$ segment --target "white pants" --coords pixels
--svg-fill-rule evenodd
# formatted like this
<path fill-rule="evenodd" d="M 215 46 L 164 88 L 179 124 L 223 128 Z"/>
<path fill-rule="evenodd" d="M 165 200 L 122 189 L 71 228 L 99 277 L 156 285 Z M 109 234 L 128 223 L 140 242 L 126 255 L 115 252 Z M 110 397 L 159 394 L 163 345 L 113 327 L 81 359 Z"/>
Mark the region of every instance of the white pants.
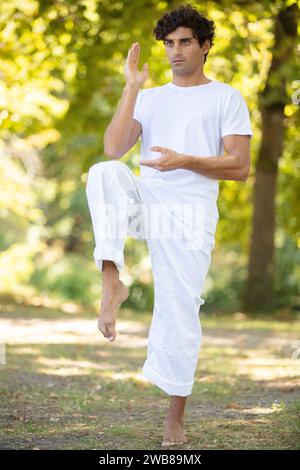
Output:
<path fill-rule="evenodd" d="M 94 258 L 98 269 L 102 272 L 102 260 L 114 261 L 120 273 L 124 265 L 124 248 L 126 236 L 130 235 L 137 239 L 146 239 L 151 259 L 155 295 L 153 314 L 149 332 L 147 358 L 143 366 L 142 373 L 151 382 L 170 395 L 186 396 L 191 394 L 201 345 L 202 331 L 199 316 L 200 306 L 205 302 L 200 296 L 202 292 L 211 259 L 211 254 L 215 241 L 214 232 L 206 230 L 202 231 L 202 243 L 193 243 L 201 238 L 192 238 L 192 231 L 172 203 L 182 199 L 177 186 L 173 193 L 166 183 L 158 180 L 142 178 L 134 174 L 125 163 L 118 159 L 94 164 L 89 169 L 86 191 L 88 203 L 92 221 L 95 240 Z M 172 219 L 174 226 L 185 226 L 189 232 L 189 237 L 157 237 L 148 231 L 158 224 L 154 221 L 158 213 L 150 223 L 142 209 L 153 207 L 163 207 L 161 220 Z M 102 209 L 106 204 L 109 209 L 107 213 Z M 132 208 L 137 208 L 136 212 L 132 212 Z"/>

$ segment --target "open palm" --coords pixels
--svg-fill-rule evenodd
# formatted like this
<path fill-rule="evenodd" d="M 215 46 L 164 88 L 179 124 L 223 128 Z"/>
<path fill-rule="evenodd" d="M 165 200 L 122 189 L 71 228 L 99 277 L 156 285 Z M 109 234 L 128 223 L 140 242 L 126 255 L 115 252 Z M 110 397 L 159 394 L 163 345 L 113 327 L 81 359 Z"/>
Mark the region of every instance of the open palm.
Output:
<path fill-rule="evenodd" d="M 128 83 L 139 84 L 137 85 L 142 86 L 145 81 L 148 77 L 148 64 L 145 62 L 141 71 L 138 70 L 138 66 L 140 50 L 140 47 L 138 43 L 133 43 L 132 47 L 129 49 L 125 65 L 124 70 L 126 81 Z"/>

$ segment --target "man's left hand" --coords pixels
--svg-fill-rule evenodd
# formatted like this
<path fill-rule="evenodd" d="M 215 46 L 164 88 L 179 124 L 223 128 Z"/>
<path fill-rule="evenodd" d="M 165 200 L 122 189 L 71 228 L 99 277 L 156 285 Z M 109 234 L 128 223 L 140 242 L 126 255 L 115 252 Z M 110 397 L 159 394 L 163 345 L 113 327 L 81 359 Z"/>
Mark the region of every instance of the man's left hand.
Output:
<path fill-rule="evenodd" d="M 161 171 L 165 171 L 172 170 L 176 169 L 180 167 L 180 162 L 182 162 L 182 156 L 174 150 L 159 146 L 153 146 L 149 149 L 156 152 L 161 152 L 161 157 L 151 160 L 140 160 L 140 164 L 146 166 L 154 168 Z"/>

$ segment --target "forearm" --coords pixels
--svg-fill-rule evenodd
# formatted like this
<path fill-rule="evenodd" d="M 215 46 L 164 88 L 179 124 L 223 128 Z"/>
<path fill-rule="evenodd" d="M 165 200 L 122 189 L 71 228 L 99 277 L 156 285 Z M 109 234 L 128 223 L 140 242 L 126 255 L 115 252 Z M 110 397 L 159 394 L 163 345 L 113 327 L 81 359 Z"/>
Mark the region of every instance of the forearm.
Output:
<path fill-rule="evenodd" d="M 191 170 L 214 179 L 235 180 L 244 181 L 247 177 L 248 173 L 242 165 L 239 158 L 233 155 L 222 156 L 204 157 L 191 156 L 183 154 L 180 154 L 181 158 L 180 168 Z"/>
<path fill-rule="evenodd" d="M 133 114 L 137 96 L 140 89 L 140 85 L 134 85 L 126 84 L 123 90 L 121 99 L 118 108 L 104 134 L 104 151 L 106 155 L 113 158 L 123 154 L 129 139 L 130 133 L 133 123 Z"/>

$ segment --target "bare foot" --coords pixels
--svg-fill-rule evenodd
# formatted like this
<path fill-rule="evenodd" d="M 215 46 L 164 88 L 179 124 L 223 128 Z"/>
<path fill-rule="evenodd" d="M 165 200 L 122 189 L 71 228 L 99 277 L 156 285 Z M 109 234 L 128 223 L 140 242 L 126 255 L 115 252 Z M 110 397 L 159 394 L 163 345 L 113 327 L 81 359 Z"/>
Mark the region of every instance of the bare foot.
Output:
<path fill-rule="evenodd" d="M 110 281 L 105 283 L 103 290 L 103 295 L 101 305 L 100 315 L 98 319 L 98 329 L 102 332 L 104 336 L 108 338 L 111 342 L 115 340 L 116 336 L 115 326 L 116 322 L 116 318 L 117 312 L 121 304 L 128 298 L 129 294 L 128 288 L 116 277 L 110 279 Z"/>
<path fill-rule="evenodd" d="M 164 422 L 164 435 L 163 440 L 161 446 L 169 446 L 181 444 L 186 444 L 188 441 L 184 433 L 183 420 L 179 418 L 177 418 L 166 416 Z"/>

